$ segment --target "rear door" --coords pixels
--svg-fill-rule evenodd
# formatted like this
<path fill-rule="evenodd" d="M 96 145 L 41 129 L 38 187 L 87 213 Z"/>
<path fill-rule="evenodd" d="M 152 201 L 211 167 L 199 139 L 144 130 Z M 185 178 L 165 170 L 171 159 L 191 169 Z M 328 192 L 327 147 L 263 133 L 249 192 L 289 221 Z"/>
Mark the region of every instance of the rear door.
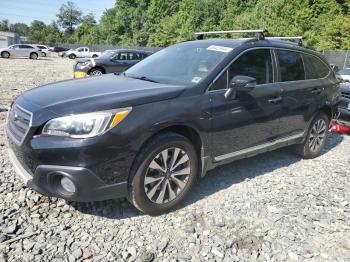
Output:
<path fill-rule="evenodd" d="M 325 82 L 328 82 L 325 78 L 330 72 L 324 62 L 312 55 L 307 54 L 291 50 L 278 50 L 277 48 L 276 53 L 278 66 L 280 87 L 283 89 L 283 113 L 282 113 L 280 130 L 283 136 L 289 136 L 301 134 L 305 131 L 307 125 L 315 113 L 323 103 Z"/>
<path fill-rule="evenodd" d="M 276 131 L 279 126 L 279 118 L 281 114 L 281 105 L 280 100 L 281 94 L 281 90 L 278 84 L 274 82 L 275 69 L 273 57 L 270 48 L 250 50 L 243 54 L 234 61 L 227 71 L 218 78 L 210 89 L 209 93 L 212 105 L 212 147 L 215 160 L 220 161 L 229 158 L 245 149 L 249 149 L 262 144 L 268 143 L 277 138 Z M 249 92 L 245 91 L 241 92 L 237 92 L 235 99 L 228 100 L 224 97 L 228 84 L 232 78 L 238 75 L 242 75 L 256 78 L 257 82 L 256 88 Z"/>

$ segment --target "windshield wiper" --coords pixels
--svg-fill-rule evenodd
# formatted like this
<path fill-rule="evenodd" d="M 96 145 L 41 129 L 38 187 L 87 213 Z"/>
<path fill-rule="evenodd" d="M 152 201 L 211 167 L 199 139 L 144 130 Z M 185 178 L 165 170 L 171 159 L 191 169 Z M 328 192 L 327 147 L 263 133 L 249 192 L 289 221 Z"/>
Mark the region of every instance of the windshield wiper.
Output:
<path fill-rule="evenodd" d="M 130 78 L 132 78 L 140 80 L 152 82 L 156 83 L 160 83 L 159 82 L 149 78 L 145 76 L 135 77 L 137 76 L 132 76 L 124 74 L 126 76 Z"/>

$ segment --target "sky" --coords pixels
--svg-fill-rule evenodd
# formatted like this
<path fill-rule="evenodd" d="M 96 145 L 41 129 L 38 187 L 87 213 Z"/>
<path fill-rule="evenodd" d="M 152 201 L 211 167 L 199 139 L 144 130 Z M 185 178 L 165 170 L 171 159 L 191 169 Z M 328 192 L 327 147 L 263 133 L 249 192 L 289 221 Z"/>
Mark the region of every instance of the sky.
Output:
<path fill-rule="evenodd" d="M 29 24 L 34 20 L 40 20 L 48 24 L 57 19 L 56 16 L 61 5 L 67 2 L 67 0 L 0 0 L 0 20 L 4 19 L 8 19 L 12 23 L 21 22 Z M 82 11 L 84 15 L 92 12 L 95 16 L 95 17 L 98 22 L 105 9 L 111 8 L 115 5 L 115 0 L 69 0 L 72 2 Z"/>

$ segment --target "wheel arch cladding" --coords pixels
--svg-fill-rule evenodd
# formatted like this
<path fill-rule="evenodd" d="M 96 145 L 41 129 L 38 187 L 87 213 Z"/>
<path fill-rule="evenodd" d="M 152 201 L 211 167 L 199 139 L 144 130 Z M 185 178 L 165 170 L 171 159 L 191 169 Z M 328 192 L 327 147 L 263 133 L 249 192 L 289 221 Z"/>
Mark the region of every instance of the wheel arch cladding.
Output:
<path fill-rule="evenodd" d="M 329 118 L 331 120 L 333 116 L 333 111 L 331 107 L 326 105 L 324 105 L 324 106 L 320 108 L 320 111 L 326 114 Z"/>
<path fill-rule="evenodd" d="M 140 152 L 147 143 L 156 137 L 162 134 L 167 133 L 173 133 L 181 135 L 185 137 L 192 143 L 193 143 L 195 150 L 197 154 L 199 163 L 198 164 L 200 167 L 201 162 L 202 140 L 200 135 L 198 131 L 191 127 L 186 125 L 182 125 L 181 124 L 177 125 L 173 125 L 166 127 L 163 128 L 159 130 L 145 140 L 141 146 L 138 152 Z M 130 168 L 129 173 L 128 179 L 129 181 L 131 175 L 132 169 L 138 157 L 138 153 L 134 159 Z"/>

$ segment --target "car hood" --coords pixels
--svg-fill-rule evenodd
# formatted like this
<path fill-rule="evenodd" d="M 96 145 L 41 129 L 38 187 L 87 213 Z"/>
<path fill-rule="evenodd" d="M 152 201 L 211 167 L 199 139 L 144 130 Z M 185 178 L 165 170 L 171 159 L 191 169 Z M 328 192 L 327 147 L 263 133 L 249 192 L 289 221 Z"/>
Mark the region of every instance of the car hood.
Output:
<path fill-rule="evenodd" d="M 147 103 L 175 98 L 183 92 L 185 88 L 184 86 L 177 86 L 155 83 L 121 76 L 117 76 L 113 74 L 110 74 L 99 77 L 87 78 L 82 79 L 62 81 L 35 88 L 25 92 L 20 98 L 25 100 L 41 108 L 44 108 L 58 115 L 64 115 L 114 109 L 123 107 L 134 106 Z"/>

